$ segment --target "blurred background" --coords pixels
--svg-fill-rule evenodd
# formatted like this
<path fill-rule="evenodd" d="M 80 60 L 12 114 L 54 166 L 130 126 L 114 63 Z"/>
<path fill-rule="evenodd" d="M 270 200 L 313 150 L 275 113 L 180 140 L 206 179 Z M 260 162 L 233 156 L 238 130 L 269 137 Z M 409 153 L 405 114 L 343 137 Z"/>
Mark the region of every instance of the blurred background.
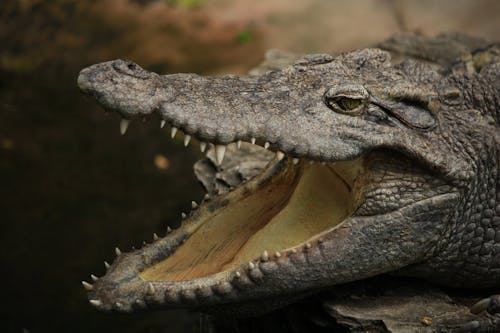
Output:
<path fill-rule="evenodd" d="M 370 46 L 398 32 L 415 32 L 428 36 L 445 31 L 458 31 L 494 40 L 500 31 L 500 2 L 496 0 L 416 0 L 412 1 L 384 0 L 350 1 L 315 0 L 116 0 L 91 1 L 61 0 L 0 0 L 0 219 L 2 307 L 0 321 L 0 332 L 203 332 L 205 317 L 184 311 L 160 311 L 128 315 L 98 313 L 88 303 L 80 280 L 90 280 L 89 274 L 103 275 L 103 260 L 113 261 L 115 245 L 126 251 L 151 239 L 153 232 L 163 235 L 168 225 L 175 226 L 180 222 L 180 212 L 188 210 L 191 200 L 200 201 L 203 191 L 194 178 L 191 165 L 201 156 L 196 143 L 184 149 L 181 136 L 172 141 L 167 130 L 159 128 L 159 123 L 133 123 L 124 138 L 119 135 L 119 118 L 115 115 L 105 116 L 103 110 L 80 94 L 76 86 L 76 78 L 80 69 L 91 64 L 118 58 L 130 59 L 147 69 L 161 73 L 190 72 L 205 74 L 243 74 L 260 62 L 266 49 L 278 48 L 296 52 L 337 52 Z"/>

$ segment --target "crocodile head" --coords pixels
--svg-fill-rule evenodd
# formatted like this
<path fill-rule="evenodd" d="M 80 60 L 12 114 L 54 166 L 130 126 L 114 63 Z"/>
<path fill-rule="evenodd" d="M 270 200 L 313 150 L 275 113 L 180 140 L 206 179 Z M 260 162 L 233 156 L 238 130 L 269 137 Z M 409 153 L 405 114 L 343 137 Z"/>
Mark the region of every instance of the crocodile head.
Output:
<path fill-rule="evenodd" d="M 204 145 L 211 144 L 217 163 L 223 163 L 227 145 L 248 142 L 275 154 L 256 176 L 228 191 L 205 199 L 188 214 L 179 228 L 131 253 L 117 252 L 117 258 L 104 275 L 92 285 L 85 283 L 91 303 L 100 309 L 123 311 L 159 306 L 184 307 L 219 307 L 273 302 L 277 304 L 331 286 L 425 263 L 443 247 L 458 217 L 457 204 L 464 203 L 464 189 L 475 176 L 476 170 L 468 152 L 460 148 L 464 132 L 481 137 L 481 124 L 468 128 L 473 115 L 456 111 L 466 108 L 462 91 L 447 82 L 443 75 L 425 65 L 412 61 L 393 65 L 387 52 L 376 49 L 367 49 L 333 57 L 326 55 L 306 56 L 286 68 L 257 75 L 206 77 L 190 74 L 160 75 L 148 72 L 132 62 L 119 60 L 94 65 L 81 71 L 77 81 L 81 90 L 95 97 L 105 109 L 117 112 L 122 116 L 121 131 L 125 131 L 131 120 L 157 114 L 176 131 L 181 128 L 188 140 L 194 136 Z"/>

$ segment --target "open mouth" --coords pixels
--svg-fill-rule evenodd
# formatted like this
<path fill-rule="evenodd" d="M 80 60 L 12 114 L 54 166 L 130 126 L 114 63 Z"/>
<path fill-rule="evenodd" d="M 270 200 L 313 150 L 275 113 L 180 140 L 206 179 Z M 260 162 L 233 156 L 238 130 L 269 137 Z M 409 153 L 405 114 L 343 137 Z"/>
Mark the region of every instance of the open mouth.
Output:
<path fill-rule="evenodd" d="M 334 164 L 309 163 L 305 161 L 295 164 L 289 159 L 271 161 L 262 173 L 230 192 L 219 196 L 200 205 L 184 223 L 182 228 L 189 234 L 182 245 L 171 255 L 155 263 L 140 273 L 140 278 L 146 281 L 183 281 L 201 278 L 221 272 L 234 270 L 255 260 L 270 260 L 305 246 L 310 246 L 310 242 L 321 238 L 322 233 L 339 225 L 354 211 L 360 202 L 360 198 L 356 190 L 363 168 L 362 159 Z"/>
<path fill-rule="evenodd" d="M 215 293 L 222 294 L 227 293 L 227 280 L 235 279 L 243 285 L 257 283 L 272 265 L 285 265 L 308 252 L 318 249 L 325 235 L 337 228 L 354 213 L 361 203 L 366 161 L 364 156 L 355 160 L 323 163 L 277 155 L 254 176 L 231 190 L 211 197 L 207 195 L 200 204 L 193 204 L 193 210 L 187 215 L 183 215 L 183 222 L 179 228 L 133 252 L 125 253 L 117 252 L 117 259 L 108 269 L 107 274 L 100 278 L 93 277 L 95 284 L 84 283 L 92 304 L 104 310 L 130 311 L 151 304 L 165 304 L 165 298 L 170 298 L 171 305 L 180 306 L 194 298 L 202 304 L 207 294 Z M 260 152 L 267 148 L 251 143 L 233 143 L 224 151 L 227 157 L 238 149 Z M 211 146 L 211 152 L 217 161 L 217 146 Z M 182 288 L 179 293 L 171 293 L 179 284 Z"/>

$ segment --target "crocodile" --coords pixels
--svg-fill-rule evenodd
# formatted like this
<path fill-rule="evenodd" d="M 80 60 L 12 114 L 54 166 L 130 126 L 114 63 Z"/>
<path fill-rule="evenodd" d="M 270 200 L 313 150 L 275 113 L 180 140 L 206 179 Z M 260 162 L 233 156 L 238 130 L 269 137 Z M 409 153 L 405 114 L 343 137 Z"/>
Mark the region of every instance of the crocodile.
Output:
<path fill-rule="evenodd" d="M 498 44 L 443 35 L 433 38 L 416 37 L 392 38 L 376 47 L 333 55 L 321 54 L 292 57 L 279 66 L 271 66 L 246 76 L 179 74 L 157 75 L 128 60 L 115 60 L 93 65 L 79 72 L 78 85 L 83 93 L 93 96 L 102 107 L 121 116 L 120 131 L 124 134 L 133 119 L 154 118 L 171 127 L 172 138 L 182 130 L 185 146 L 196 137 L 203 152 L 208 146 L 210 159 L 196 166 L 211 166 L 227 176 L 224 181 L 212 177 L 204 183 L 210 190 L 200 204 L 192 201 L 192 211 L 184 215 L 181 226 L 141 248 L 126 253 L 116 249 L 117 258 L 102 277 L 92 276 L 93 284 L 83 281 L 91 304 L 101 310 L 126 312 L 155 307 L 223 308 L 273 306 L 278 307 L 330 287 L 387 273 L 424 279 L 443 286 L 471 288 L 500 288 L 500 63 Z M 498 310 L 498 296 L 482 303 L 483 309 Z M 251 159 L 244 171 L 234 162 L 245 156 Z"/>

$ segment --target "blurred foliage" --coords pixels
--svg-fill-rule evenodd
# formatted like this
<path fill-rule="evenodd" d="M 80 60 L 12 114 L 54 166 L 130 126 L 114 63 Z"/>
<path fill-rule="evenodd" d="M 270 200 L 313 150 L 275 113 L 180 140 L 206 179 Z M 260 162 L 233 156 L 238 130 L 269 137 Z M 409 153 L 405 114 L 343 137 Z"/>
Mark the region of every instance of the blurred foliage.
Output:
<path fill-rule="evenodd" d="M 240 31 L 236 36 L 236 40 L 241 44 L 244 44 L 249 42 L 251 41 L 253 37 L 251 31 L 247 30 L 242 30 L 244 31 Z"/>
<path fill-rule="evenodd" d="M 2 0 L 0 11 L 0 39 L 4 42 L 0 51 L 0 70 L 18 72 L 27 72 L 45 66 L 64 66 L 108 60 L 118 55 L 135 61 L 148 68 L 159 71 L 190 71 L 203 72 L 209 69 L 213 71 L 236 59 L 244 71 L 257 63 L 263 54 L 263 50 L 258 38 L 249 39 L 241 36 L 241 31 L 250 31 L 253 37 L 260 33 L 240 23 L 222 23 L 214 20 L 201 10 L 191 10 L 200 5 L 200 0 L 136 1 L 130 0 L 78 1 L 70 0 Z"/>
<path fill-rule="evenodd" d="M 165 0 L 167 3 L 183 7 L 193 9 L 191 8 L 196 8 L 200 6 L 202 1 L 200 0 Z"/>

